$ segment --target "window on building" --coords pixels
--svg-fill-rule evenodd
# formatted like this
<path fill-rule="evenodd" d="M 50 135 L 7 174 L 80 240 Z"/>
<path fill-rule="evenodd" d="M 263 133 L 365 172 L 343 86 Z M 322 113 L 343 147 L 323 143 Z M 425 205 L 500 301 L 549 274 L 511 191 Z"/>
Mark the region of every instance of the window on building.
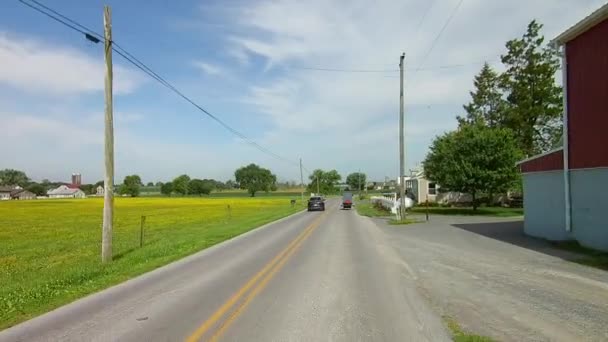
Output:
<path fill-rule="evenodd" d="M 431 195 L 436 195 L 436 183 L 428 183 L 428 194 Z"/>

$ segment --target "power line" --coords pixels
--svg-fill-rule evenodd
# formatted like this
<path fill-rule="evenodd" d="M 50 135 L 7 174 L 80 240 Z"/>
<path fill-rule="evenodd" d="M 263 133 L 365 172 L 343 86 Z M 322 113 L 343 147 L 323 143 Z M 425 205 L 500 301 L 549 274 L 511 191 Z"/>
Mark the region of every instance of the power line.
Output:
<path fill-rule="evenodd" d="M 307 70 L 318 71 L 337 72 L 360 73 L 385 73 L 398 72 L 398 69 L 349 69 L 335 68 L 313 67 L 288 66 L 288 68 L 295 69 Z"/>
<path fill-rule="evenodd" d="M 430 47 L 422 59 L 422 61 L 420 65 L 416 68 L 416 71 L 420 70 L 435 47 L 439 39 L 454 17 L 457 11 L 460 7 L 462 4 L 464 0 L 460 0 L 456 6 L 452 11 L 450 15 L 437 35 L 432 42 Z"/>
<path fill-rule="evenodd" d="M 418 36 L 419 32 L 426 18 L 430 12 L 435 3 L 435 0 L 432 0 L 430 4 L 425 11 L 419 22 L 417 23 L 416 28 L 413 39 L 415 41 Z"/>
<path fill-rule="evenodd" d="M 294 165 L 299 163 L 285 158 L 273 152 L 257 143 L 229 125 L 215 115 L 211 113 L 195 102 L 158 74 L 114 41 L 112 41 L 112 50 L 118 54 L 130 63 L 188 102 L 216 122 L 233 134 L 240 138 L 262 152 L 271 155 L 277 159 Z M 87 39 L 97 43 L 105 37 L 87 27 L 35 0 L 28 0 L 41 7 L 34 6 L 22 0 L 18 0 L 19 2 L 76 31 L 84 35 Z M 44 9 L 50 12 L 43 11 Z"/>

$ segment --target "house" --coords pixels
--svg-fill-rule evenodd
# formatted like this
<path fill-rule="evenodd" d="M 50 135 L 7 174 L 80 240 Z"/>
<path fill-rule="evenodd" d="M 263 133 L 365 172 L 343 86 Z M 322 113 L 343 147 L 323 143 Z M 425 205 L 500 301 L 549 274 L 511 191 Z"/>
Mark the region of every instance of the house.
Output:
<path fill-rule="evenodd" d="M 524 231 L 530 235 L 553 240 L 576 240 L 584 246 L 608 251 L 608 200 L 606 196 L 608 189 L 608 149 L 604 134 L 608 129 L 608 28 L 608 3 L 554 39 L 553 43 L 563 49 L 562 64 L 564 98 L 563 133 L 563 146 L 539 155 L 524 160 L 518 163 L 523 176 L 524 202 Z"/>
<path fill-rule="evenodd" d="M 97 185 L 96 191 L 96 195 L 99 196 L 104 196 L 104 191 L 105 191 L 103 186 L 99 185 L 98 187 Z"/>
<path fill-rule="evenodd" d="M 471 203 L 472 201 L 470 194 L 450 191 L 440 191 L 440 185 L 426 178 L 422 169 L 418 168 L 419 169 L 410 170 L 410 176 L 403 177 L 406 189 L 406 195 L 418 203 L 423 203 L 427 201 L 431 203 L 437 202 L 438 203 L 448 204 L 461 203 Z"/>
<path fill-rule="evenodd" d="M 49 190 L 46 194 L 51 198 L 85 198 L 86 196 L 84 192 L 75 185 L 69 184 L 71 185 L 62 185 L 55 189 Z"/>
<path fill-rule="evenodd" d="M 11 193 L 16 190 L 18 189 L 22 189 L 18 186 L 0 186 L 0 200 L 10 200 L 11 198 Z"/>
<path fill-rule="evenodd" d="M 36 194 L 24 189 L 15 189 L 10 193 L 10 197 L 11 199 L 20 200 L 30 200 L 37 199 L 37 198 Z"/>

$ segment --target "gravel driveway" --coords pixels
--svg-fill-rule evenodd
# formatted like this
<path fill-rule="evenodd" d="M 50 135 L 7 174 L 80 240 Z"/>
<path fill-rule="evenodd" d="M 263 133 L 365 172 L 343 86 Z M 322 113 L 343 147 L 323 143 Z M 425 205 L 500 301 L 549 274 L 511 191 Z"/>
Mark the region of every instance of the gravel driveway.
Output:
<path fill-rule="evenodd" d="M 455 318 L 465 330 L 492 337 L 501 341 L 608 341 L 608 272 L 566 261 L 578 255 L 556 249 L 544 241 L 523 236 L 521 219 L 476 217 L 432 216 L 430 222 L 403 226 L 390 226 L 380 219 L 373 220 L 386 235 L 397 253 L 409 267 L 418 285 L 418 289 L 425 295 L 439 313 Z"/>

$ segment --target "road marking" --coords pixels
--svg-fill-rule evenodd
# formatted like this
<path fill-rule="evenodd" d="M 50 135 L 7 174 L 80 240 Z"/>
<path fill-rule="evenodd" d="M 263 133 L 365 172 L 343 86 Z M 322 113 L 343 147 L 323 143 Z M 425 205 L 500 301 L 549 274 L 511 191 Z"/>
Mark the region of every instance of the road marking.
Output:
<path fill-rule="evenodd" d="M 295 239 L 290 242 L 288 246 L 270 261 L 257 273 L 251 278 L 219 308 L 200 326 L 185 340 L 188 342 L 193 342 L 197 341 L 213 326 L 225 315 L 227 311 L 233 307 L 237 301 L 263 277 L 283 259 L 289 255 L 291 250 L 296 246 L 304 239 L 309 236 L 309 232 L 312 232 L 320 222 L 323 217 L 328 214 L 325 213 L 316 219 L 299 234 Z"/>
<path fill-rule="evenodd" d="M 290 258 L 314 231 L 319 226 L 318 222 L 311 230 L 307 231 L 307 233 L 290 251 L 258 284 L 245 298 L 241 303 L 222 324 L 211 337 L 209 341 L 216 342 L 226 330 L 240 315 L 247 307 L 250 303 L 267 285 L 270 281 L 280 270 L 287 262 Z"/>

